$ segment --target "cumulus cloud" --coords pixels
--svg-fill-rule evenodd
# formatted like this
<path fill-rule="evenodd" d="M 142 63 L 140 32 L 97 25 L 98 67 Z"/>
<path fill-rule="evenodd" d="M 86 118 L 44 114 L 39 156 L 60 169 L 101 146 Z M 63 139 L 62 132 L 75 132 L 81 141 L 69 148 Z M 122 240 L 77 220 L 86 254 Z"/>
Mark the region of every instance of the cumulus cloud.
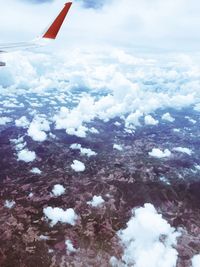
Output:
<path fill-rule="evenodd" d="M 156 125 L 160 122 L 159 121 L 154 119 L 151 115 L 146 115 L 144 119 L 146 125 Z"/>
<path fill-rule="evenodd" d="M 16 203 L 15 201 L 11 200 L 6 200 L 4 204 L 4 208 L 5 207 L 9 209 L 13 208 Z"/>
<path fill-rule="evenodd" d="M 22 149 L 24 150 L 20 150 L 17 155 L 18 156 L 18 160 L 21 161 L 23 161 L 27 163 L 34 161 L 36 159 L 36 155 L 34 151 L 30 151 L 27 149 Z"/>
<path fill-rule="evenodd" d="M 80 162 L 82 161 L 75 160 L 74 160 L 72 165 L 71 163 L 71 168 L 76 172 L 81 172 L 85 171 L 85 167 L 84 163 Z"/>
<path fill-rule="evenodd" d="M 43 117 L 40 117 L 38 116 L 34 118 L 30 125 L 28 129 L 28 135 L 35 141 L 43 142 L 44 141 L 47 139 L 47 135 L 48 134 L 44 133 L 50 130 L 49 122 Z"/>
<path fill-rule="evenodd" d="M 192 259 L 192 267 L 200 267 L 200 255 L 195 255 Z"/>
<path fill-rule="evenodd" d="M 74 247 L 72 241 L 68 239 L 68 240 L 65 241 L 65 246 L 66 244 L 67 251 L 69 254 L 74 253 L 78 250 L 75 248 Z"/>
<path fill-rule="evenodd" d="M 23 148 L 24 150 L 27 144 L 24 140 L 24 139 L 23 135 L 22 137 L 20 137 L 17 139 L 11 139 L 10 141 L 15 144 L 15 148 L 18 154 L 19 154 L 19 152 L 23 150 Z"/>
<path fill-rule="evenodd" d="M 80 153 L 83 155 L 85 155 L 89 157 L 97 155 L 97 153 L 92 150 L 88 148 L 84 148 L 79 144 L 75 144 L 77 143 L 70 145 L 70 148 L 74 150 L 80 150 Z"/>
<path fill-rule="evenodd" d="M 137 110 L 133 113 L 132 113 L 129 115 L 128 116 L 125 121 L 127 129 L 128 128 L 135 128 L 135 126 L 139 126 L 141 125 L 139 119 L 143 116 L 143 112 L 139 111 L 141 110 Z"/>
<path fill-rule="evenodd" d="M 8 123 L 12 121 L 12 119 L 8 117 L 0 117 L 0 125 L 6 125 Z"/>
<path fill-rule="evenodd" d="M 82 51 L 72 50 L 70 55 L 62 55 L 61 60 L 58 55 L 54 57 L 48 55 L 27 53 L 19 53 L 14 56 L 9 56 L 13 61 L 10 67 L 3 71 L 10 71 L 14 73 L 10 76 L 15 77 L 14 83 L 10 77 L 11 84 L 8 88 L 15 94 L 23 94 L 20 90 L 22 82 L 21 70 L 26 78 L 23 82 L 23 88 L 26 88 L 26 92 L 35 92 L 36 88 L 41 88 L 37 92 L 39 96 L 48 94 L 48 90 L 56 88 L 53 95 L 51 93 L 51 99 L 46 99 L 56 103 L 53 111 L 49 113 L 50 116 L 54 115 L 52 120 L 55 124 L 55 129 L 64 129 L 69 134 L 81 137 L 85 137 L 94 130 L 89 128 L 87 124 L 96 118 L 106 121 L 119 116 L 124 120 L 126 128 L 133 130 L 137 127 L 141 126 L 143 116 L 148 116 L 160 108 L 164 109 L 171 108 L 177 109 L 194 105 L 199 102 L 199 87 L 194 84 L 191 91 L 191 81 L 195 81 L 199 77 L 197 72 L 193 70 L 199 68 L 199 66 L 192 57 L 179 56 L 179 58 L 173 58 L 167 63 L 167 71 L 163 68 L 162 63 L 156 60 L 140 58 L 117 49 L 113 51 L 101 52 L 101 54 L 96 54 L 91 51 L 87 53 Z M 88 89 L 88 93 L 77 96 L 76 105 L 69 106 L 66 98 L 63 92 L 68 92 L 80 86 Z M 47 137 L 46 130 L 41 130 L 41 125 L 37 123 L 35 128 L 35 117 L 29 129 L 29 134 L 34 138 L 38 140 L 43 140 Z M 108 93 L 98 98 L 90 94 L 91 90 L 97 93 L 102 90 Z M 16 73 L 15 67 L 18 61 L 18 72 Z M 108 59 L 106 62 L 104 58 Z"/>
<path fill-rule="evenodd" d="M 34 174 L 36 174 L 40 175 L 42 172 L 39 168 L 35 167 L 33 168 L 32 168 L 30 172 Z"/>
<path fill-rule="evenodd" d="M 26 129 L 27 128 L 29 127 L 30 123 L 28 119 L 27 120 L 26 116 L 22 116 L 22 117 L 16 120 L 15 119 L 15 124 L 17 127 L 21 127 Z"/>
<path fill-rule="evenodd" d="M 164 115 L 163 113 L 162 120 L 163 120 L 171 122 L 174 122 L 175 119 L 169 114 L 171 113 L 165 113 Z"/>
<path fill-rule="evenodd" d="M 55 185 L 54 186 L 52 190 L 53 195 L 56 196 L 60 196 L 64 194 L 65 192 L 65 187 L 64 189 L 63 185 L 57 184 Z"/>
<path fill-rule="evenodd" d="M 118 144 L 114 144 L 113 147 L 113 149 L 115 149 L 119 151 L 122 151 L 123 149 L 123 147 L 122 146 Z"/>
<path fill-rule="evenodd" d="M 183 147 L 176 147 L 172 150 L 179 152 L 184 153 L 190 156 L 192 155 L 193 151 L 191 149 Z"/>
<path fill-rule="evenodd" d="M 91 207 L 96 207 L 100 206 L 105 202 L 103 198 L 100 196 L 95 196 L 97 195 L 93 196 L 92 200 L 87 202 L 87 204 L 93 206 Z"/>
<path fill-rule="evenodd" d="M 50 221 L 51 219 L 51 226 L 53 226 L 59 222 L 68 224 L 75 225 L 75 223 L 78 217 L 74 210 L 71 208 L 70 208 L 66 210 L 61 209 L 63 208 L 54 207 L 56 208 L 48 207 L 43 209 L 44 214 Z"/>
<path fill-rule="evenodd" d="M 194 124 L 198 123 L 197 122 L 197 121 L 188 116 L 185 116 L 186 119 L 190 122 Z"/>
<path fill-rule="evenodd" d="M 200 171 L 200 165 L 196 164 L 195 167 L 196 169 Z"/>
<path fill-rule="evenodd" d="M 163 151 L 157 148 L 153 148 L 151 152 L 148 153 L 150 156 L 158 158 L 162 158 L 169 157 L 171 156 L 171 152 L 167 149 L 166 149 Z"/>
<path fill-rule="evenodd" d="M 116 265 L 118 266 L 155 267 L 172 267 L 176 266 L 178 256 L 178 252 L 174 247 L 177 243 L 177 238 L 180 234 L 164 219 L 161 214 L 158 214 L 156 210 L 152 204 L 145 204 L 144 207 L 138 208 L 133 211 L 133 215 L 127 224 L 126 228 L 119 231 L 118 234 L 124 249 L 121 265 Z M 116 260 L 112 257 L 111 263 L 115 264 Z"/>
<path fill-rule="evenodd" d="M 88 122 L 89 122 L 94 118 L 95 114 L 94 105 L 94 101 L 91 97 L 87 96 L 82 98 L 81 99 L 78 106 L 72 110 L 70 110 L 64 107 L 61 108 L 59 113 L 54 117 L 54 119 L 56 123 L 56 129 L 66 129 L 66 132 L 71 135 L 76 135 L 79 137 L 85 137 L 88 130 L 88 128 L 83 125 L 83 123 Z"/>

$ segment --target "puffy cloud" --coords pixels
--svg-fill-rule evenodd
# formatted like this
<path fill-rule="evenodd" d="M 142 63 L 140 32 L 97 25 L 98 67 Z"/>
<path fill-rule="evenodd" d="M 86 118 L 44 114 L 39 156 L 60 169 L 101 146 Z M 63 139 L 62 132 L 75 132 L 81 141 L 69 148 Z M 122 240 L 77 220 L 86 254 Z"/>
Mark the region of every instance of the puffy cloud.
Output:
<path fill-rule="evenodd" d="M 152 119 L 149 114 L 154 112 L 158 109 L 177 108 L 177 109 L 194 105 L 200 101 L 199 88 L 197 84 L 193 84 L 195 80 L 199 79 L 198 72 L 193 70 L 200 69 L 199 65 L 192 56 L 185 58 L 186 56 L 173 57 L 165 64 L 166 68 L 164 68 L 161 62 L 167 60 L 163 58 L 159 61 L 155 59 L 141 58 L 125 52 L 121 50 L 116 49 L 113 51 L 102 51 L 96 54 L 92 51 L 86 53 L 82 50 L 72 50 L 70 55 L 65 55 L 62 53 L 53 57 L 47 54 L 20 53 L 7 57 L 14 60 L 7 70 L 13 72 L 11 76 L 16 77 L 14 82 L 10 79 L 11 85 L 2 91 L 3 95 L 12 94 L 12 100 L 15 95 L 25 95 L 28 102 L 38 104 L 48 112 L 45 117 L 54 115 L 50 120 L 55 123 L 55 129 L 65 129 L 67 134 L 76 135 L 83 138 L 94 130 L 88 127 L 88 123 L 97 118 L 106 121 L 119 116 L 125 123 L 126 131 L 142 125 L 141 123 L 144 115 L 149 122 L 156 123 Z M 28 133 L 35 140 L 41 141 L 46 139 L 48 129 L 42 129 L 38 118 L 41 119 L 42 115 L 35 115 L 36 110 L 29 109 L 28 111 L 34 118 L 29 127 Z M 80 90 L 79 86 L 76 82 L 85 80 L 83 88 L 87 88 L 87 93 L 80 92 L 80 95 L 73 95 L 74 88 Z M 21 72 L 25 69 L 26 80 L 21 81 Z M 167 113 L 162 118 L 172 121 L 171 115 Z M 37 97 L 46 97 L 44 102 L 38 101 Z M 15 67 L 18 62 L 18 72 L 16 72 Z M 36 94 L 35 98 L 30 97 L 32 93 Z M 72 95 L 67 99 L 66 93 Z M 104 92 L 97 97 L 99 92 Z M 49 103 L 48 109 L 45 103 Z M 17 106 L 19 103 L 12 102 Z M 191 91 L 191 80 L 193 86 Z M 24 65 L 28 64 L 28 69 Z M 183 79 L 185 87 L 183 89 Z M 22 84 L 25 89 L 21 89 Z M 69 104 L 70 100 L 74 103 Z M 52 100 L 54 104 L 51 106 Z"/>
<path fill-rule="evenodd" d="M 162 115 L 162 120 L 169 121 L 170 122 L 174 122 L 175 119 L 169 114 L 171 113 L 166 113 Z"/>
<path fill-rule="evenodd" d="M 163 151 L 157 148 L 153 148 L 151 152 L 148 153 L 150 156 L 158 158 L 162 158 L 169 157 L 171 156 L 171 152 L 167 149 L 166 149 Z"/>
<path fill-rule="evenodd" d="M 43 209 L 44 214 L 50 221 L 51 219 L 51 225 L 53 226 L 59 222 L 68 224 L 75 225 L 75 223 L 78 217 L 75 212 L 72 208 L 66 209 L 68 210 L 63 210 L 62 208 L 54 207 L 56 208 L 48 207 Z"/>
<path fill-rule="evenodd" d="M 195 166 L 195 170 L 196 169 L 200 171 L 200 165 L 196 164 Z"/>
<path fill-rule="evenodd" d="M 83 155 L 85 155 L 89 157 L 97 155 L 97 153 L 93 151 L 92 150 L 87 148 L 83 148 L 80 144 L 72 144 L 70 147 L 71 149 L 76 150 L 80 150 L 80 153 Z"/>
<path fill-rule="evenodd" d="M 198 123 L 197 122 L 197 121 L 188 116 L 184 117 L 189 120 L 188 121 L 194 124 Z"/>
<path fill-rule="evenodd" d="M 16 203 L 15 201 L 11 200 L 6 200 L 4 204 L 4 208 L 5 207 L 9 209 L 13 208 Z"/>
<path fill-rule="evenodd" d="M 52 122 L 55 122 L 55 129 L 65 129 L 67 134 L 76 135 L 80 137 L 84 137 L 92 131 L 87 124 L 96 118 L 106 121 L 119 116 L 125 123 L 126 128 L 134 130 L 136 127 L 140 126 L 144 115 L 148 123 L 156 123 L 152 119 L 149 114 L 154 112 L 158 109 L 177 108 L 192 106 L 200 101 L 199 89 L 198 84 L 192 84 L 199 78 L 197 70 L 200 69 L 199 65 L 191 55 L 186 61 L 183 55 L 170 58 L 163 68 L 164 57 L 159 61 L 155 59 L 143 58 L 128 54 L 121 50 L 116 49 L 110 53 L 110 50 L 95 54 L 93 51 L 86 53 L 81 50 L 71 50 L 70 55 L 65 55 L 60 52 L 60 55 L 53 56 L 46 54 L 35 54 L 26 52 L 8 56 L 13 63 L 4 71 L 9 71 L 11 76 L 15 78 L 14 82 L 10 77 L 10 86 L 1 91 L 5 95 L 12 92 L 12 99 L 14 95 L 26 95 L 26 100 L 30 103 L 39 103 L 45 112 L 49 112 L 46 116 L 53 116 Z M 37 111 L 31 108 L 27 111 L 35 116 L 29 127 L 28 134 L 35 140 L 42 141 L 46 139 L 48 129 L 42 129 L 37 118 L 42 116 L 33 114 Z M 87 88 L 87 93 L 80 92 L 78 96 L 73 95 L 74 88 L 80 90 L 79 84 L 77 88 L 77 82 L 85 80 L 83 88 Z M 172 121 L 171 115 L 167 113 L 162 118 Z M 21 73 L 24 69 L 26 79 L 22 81 Z M 46 97 L 44 102 L 38 101 L 37 97 Z M 36 93 L 36 98 L 31 98 L 31 93 Z M 47 109 L 46 103 L 49 103 L 53 101 L 53 106 L 49 105 Z M 65 94 L 72 94 L 68 99 Z M 97 97 L 99 92 L 104 92 Z M 12 102 L 17 106 L 19 103 Z M 18 71 L 15 70 L 17 64 Z"/>
<path fill-rule="evenodd" d="M 178 253 L 174 247 L 177 243 L 177 238 L 180 234 L 164 219 L 163 219 L 161 214 L 158 214 L 156 210 L 152 204 L 145 204 L 144 207 L 138 208 L 133 211 L 133 215 L 127 224 L 126 228 L 119 231 L 118 234 L 124 249 L 124 252 L 122 258 L 123 263 L 119 262 L 119 266 L 154 267 L 172 267 L 176 266 L 177 259 L 178 257 Z M 116 267 L 116 259 L 112 258 L 111 263 Z"/>
<path fill-rule="evenodd" d="M 30 198 L 32 198 L 34 194 L 31 192 L 30 192 L 28 196 Z"/>
<path fill-rule="evenodd" d="M 65 192 L 65 187 L 64 189 L 63 185 L 57 184 L 55 185 L 54 186 L 52 190 L 53 195 L 56 196 L 60 196 L 64 194 Z"/>
<path fill-rule="evenodd" d="M 135 126 L 139 126 L 141 125 L 139 120 L 143 115 L 143 113 L 141 111 L 137 110 L 135 112 L 130 114 L 126 119 L 126 126 L 127 128 L 131 128 L 131 127 L 135 128 Z"/>
<path fill-rule="evenodd" d="M 8 117 L 0 117 L 0 125 L 6 125 L 8 123 L 12 121 L 12 119 Z"/>
<path fill-rule="evenodd" d="M 113 147 L 113 149 L 115 149 L 119 151 L 122 151 L 123 150 L 122 146 L 118 144 L 114 144 Z"/>
<path fill-rule="evenodd" d="M 19 127 L 28 128 L 30 124 L 29 120 L 25 117 L 27 116 L 22 116 L 22 117 L 16 120 L 15 121 L 16 126 Z"/>
<path fill-rule="evenodd" d="M 97 195 L 93 196 L 92 200 L 87 202 L 87 204 L 93 206 L 91 207 L 96 207 L 100 206 L 105 202 L 103 198 L 100 196 L 95 196 Z"/>
<path fill-rule="evenodd" d="M 24 136 L 20 137 L 17 139 L 11 139 L 10 141 L 15 144 L 15 148 L 18 153 L 26 147 L 27 143 L 25 142 L 24 141 L 24 137 L 22 137 Z"/>
<path fill-rule="evenodd" d="M 156 125 L 160 122 L 159 121 L 154 119 L 151 115 L 146 115 L 144 119 L 146 125 Z"/>
<path fill-rule="evenodd" d="M 85 167 L 84 163 L 80 162 L 82 161 L 75 160 L 74 160 L 72 165 L 71 163 L 71 168 L 76 172 L 81 172 L 85 171 Z"/>
<path fill-rule="evenodd" d="M 67 251 L 69 254 L 74 253 L 78 250 L 75 248 L 74 247 L 72 241 L 68 239 L 68 240 L 65 241 L 65 246 L 66 244 Z"/>
<path fill-rule="evenodd" d="M 183 147 L 176 147 L 172 150 L 179 152 L 184 153 L 190 156 L 192 155 L 193 151 L 191 149 Z"/>
<path fill-rule="evenodd" d="M 28 129 L 28 135 L 35 141 L 37 141 L 42 142 L 46 140 L 47 136 L 48 135 L 44 132 L 51 130 L 50 129 L 49 123 L 45 118 L 41 117 L 38 116 L 34 118 L 30 125 Z"/>
<path fill-rule="evenodd" d="M 30 172 L 34 174 L 36 174 L 40 175 L 42 172 L 39 168 L 33 167 L 35 168 L 32 168 Z"/>
<path fill-rule="evenodd" d="M 200 255 L 195 255 L 192 259 L 192 267 L 200 267 Z"/>
<path fill-rule="evenodd" d="M 18 160 L 26 162 L 26 163 L 34 161 L 36 159 L 36 155 L 34 151 L 29 151 L 28 149 L 24 149 L 20 151 L 19 151 L 17 155 L 18 156 Z"/>

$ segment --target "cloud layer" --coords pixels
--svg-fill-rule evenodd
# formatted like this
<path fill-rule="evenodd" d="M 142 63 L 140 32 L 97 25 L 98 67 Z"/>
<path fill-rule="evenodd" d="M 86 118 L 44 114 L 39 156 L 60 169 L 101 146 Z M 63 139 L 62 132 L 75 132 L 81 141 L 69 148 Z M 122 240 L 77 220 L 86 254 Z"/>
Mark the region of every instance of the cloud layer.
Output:
<path fill-rule="evenodd" d="M 62 47 L 68 47 L 91 46 L 89 47 L 103 46 L 120 47 L 135 51 L 181 51 L 185 50 L 189 51 L 198 50 L 198 46 L 200 39 L 198 32 L 200 25 L 199 10 L 200 12 L 200 3 L 196 0 L 186 1 L 188 0 L 171 0 L 167 1 L 157 0 L 147 1 L 149 0 L 115 0 L 109 1 L 91 1 L 75 1 L 60 35 L 60 43 Z M 1 32 L 1 37 L 2 41 L 28 40 L 36 36 L 52 21 L 64 4 L 63 0 L 51 1 L 42 1 L 42 4 L 36 5 L 31 1 L 9 0 L 1 4 L 1 15 L 0 22 L 3 26 Z M 95 7 L 93 8 L 83 8 L 86 7 Z"/>

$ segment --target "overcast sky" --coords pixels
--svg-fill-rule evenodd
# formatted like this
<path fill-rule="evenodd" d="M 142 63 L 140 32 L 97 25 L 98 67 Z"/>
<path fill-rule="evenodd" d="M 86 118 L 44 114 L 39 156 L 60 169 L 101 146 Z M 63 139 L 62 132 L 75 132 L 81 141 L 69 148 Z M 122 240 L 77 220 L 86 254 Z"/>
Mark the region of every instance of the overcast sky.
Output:
<path fill-rule="evenodd" d="M 200 24 L 200 1 L 196 0 L 170 0 L 166 1 L 162 0 L 102 0 L 97 1 L 89 0 L 75 0 L 67 20 L 60 34 L 57 42 L 63 46 L 78 48 L 86 46 L 103 46 L 118 47 L 126 49 L 138 49 L 150 51 L 198 51 L 200 42 L 200 36 L 199 32 Z M 6 1 L 0 0 L 0 8 L 1 12 L 0 21 L 0 36 L 1 42 L 18 41 L 22 41 L 31 39 L 40 34 L 55 17 L 66 1 L 62 0 L 8 0 Z"/>

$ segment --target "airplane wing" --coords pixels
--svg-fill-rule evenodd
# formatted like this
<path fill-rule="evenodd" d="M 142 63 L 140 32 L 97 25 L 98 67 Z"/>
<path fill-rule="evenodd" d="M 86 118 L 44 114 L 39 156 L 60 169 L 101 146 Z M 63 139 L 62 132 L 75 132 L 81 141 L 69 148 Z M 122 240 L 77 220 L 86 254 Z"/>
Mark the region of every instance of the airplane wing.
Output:
<path fill-rule="evenodd" d="M 29 48 L 33 48 L 38 46 L 41 39 L 56 39 L 57 36 L 59 31 L 72 4 L 72 2 L 67 2 L 64 7 L 56 18 L 45 33 L 40 37 L 28 42 L 9 43 L 5 44 L 0 44 L 0 54 L 3 53 L 8 52 L 12 50 L 15 50 Z M 1 62 L 0 61 L 0 66 L 5 66 L 5 63 Z"/>

